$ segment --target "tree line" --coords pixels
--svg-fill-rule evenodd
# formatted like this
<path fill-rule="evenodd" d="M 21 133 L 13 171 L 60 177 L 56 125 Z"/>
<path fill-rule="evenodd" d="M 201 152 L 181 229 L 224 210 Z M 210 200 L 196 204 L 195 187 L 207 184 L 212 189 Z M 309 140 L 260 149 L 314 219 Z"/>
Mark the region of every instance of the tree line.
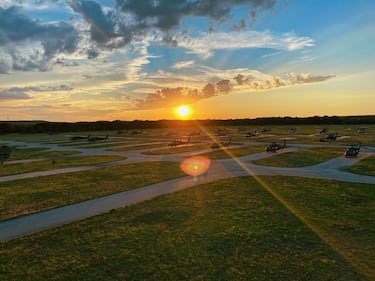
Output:
<path fill-rule="evenodd" d="M 73 132 L 92 131 L 113 130 L 117 131 L 147 129 L 165 128 L 182 127 L 193 127 L 198 124 L 202 126 L 248 126 L 252 125 L 263 126 L 289 125 L 293 126 L 300 125 L 340 125 L 344 124 L 348 125 L 353 124 L 362 125 L 371 124 L 375 124 L 375 115 L 363 115 L 359 116 L 324 116 L 302 117 L 266 117 L 250 119 L 221 119 L 191 120 L 161 120 L 155 121 L 143 120 L 123 121 L 119 120 L 111 121 L 79 122 L 59 122 L 37 121 L 0 121 L 0 134 L 15 133 L 47 133 L 52 134 L 62 132 Z"/>

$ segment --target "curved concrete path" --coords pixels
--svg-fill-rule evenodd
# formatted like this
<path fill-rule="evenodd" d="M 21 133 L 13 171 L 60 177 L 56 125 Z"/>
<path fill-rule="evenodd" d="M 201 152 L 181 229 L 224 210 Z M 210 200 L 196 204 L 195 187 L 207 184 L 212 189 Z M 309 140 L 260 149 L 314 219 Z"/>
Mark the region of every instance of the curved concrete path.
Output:
<path fill-rule="evenodd" d="M 274 154 L 262 153 L 258 153 L 233 159 L 227 159 L 211 161 L 210 167 L 206 173 L 197 177 L 188 176 L 159 183 L 86 201 L 25 216 L 0 222 L 0 240 L 3 241 L 44 230 L 102 213 L 142 201 L 204 183 L 212 182 L 221 179 L 242 176 L 267 175 L 280 175 L 297 176 L 330 179 L 340 181 L 375 184 L 375 177 L 358 175 L 344 171 L 345 167 L 353 165 L 358 159 L 347 159 L 343 157 L 338 157 L 317 165 L 300 168 L 283 168 L 254 165 L 251 161 L 269 156 Z M 102 167 L 129 163 L 151 161 L 175 161 L 180 162 L 187 157 L 195 154 L 202 153 L 202 151 L 191 153 L 184 153 L 176 155 L 167 155 L 156 156 L 140 154 L 143 151 L 128 151 L 120 154 L 129 158 L 119 161 L 95 165 L 69 168 L 1 177 L 0 182 L 5 181 L 26 178 L 94 169 Z M 285 150 L 290 151 L 298 149 L 292 147 Z M 99 153 L 100 149 L 94 152 Z"/>

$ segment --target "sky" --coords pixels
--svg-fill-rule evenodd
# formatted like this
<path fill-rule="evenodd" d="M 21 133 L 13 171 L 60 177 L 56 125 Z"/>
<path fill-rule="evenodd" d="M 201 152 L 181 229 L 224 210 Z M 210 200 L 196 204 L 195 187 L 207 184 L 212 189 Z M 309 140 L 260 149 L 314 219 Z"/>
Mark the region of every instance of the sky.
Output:
<path fill-rule="evenodd" d="M 177 119 L 176 107 L 183 104 L 190 107 L 190 119 L 228 119 L 288 116 L 292 117 L 366 115 L 375 113 L 375 1 L 370 0 L 139 0 L 0 0 L 0 120 L 37 120 L 70 122 L 108 120 L 150 120 Z"/>

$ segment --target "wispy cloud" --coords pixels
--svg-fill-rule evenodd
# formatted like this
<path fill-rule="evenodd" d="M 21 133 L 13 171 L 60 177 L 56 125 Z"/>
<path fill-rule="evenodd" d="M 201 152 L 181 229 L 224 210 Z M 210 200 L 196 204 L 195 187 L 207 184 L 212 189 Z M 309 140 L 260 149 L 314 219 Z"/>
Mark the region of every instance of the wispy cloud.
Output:
<path fill-rule="evenodd" d="M 257 31 L 245 31 L 241 32 L 234 32 L 226 33 L 222 32 L 214 33 L 204 33 L 201 37 L 184 39 L 179 42 L 179 46 L 187 49 L 192 53 L 198 54 L 205 58 L 208 58 L 212 56 L 214 51 L 222 49 L 232 50 L 248 48 L 266 48 L 283 51 L 292 51 L 314 46 L 314 40 L 308 37 L 300 37 L 291 33 L 285 33 L 280 35 L 272 33 L 268 31 L 261 32 Z"/>
<path fill-rule="evenodd" d="M 59 85 L 57 86 L 40 86 L 18 87 L 13 87 L 5 89 L 0 89 L 0 99 L 3 100 L 13 100 L 28 99 L 32 99 L 32 97 L 29 93 L 51 92 L 59 91 L 70 91 L 74 89 L 66 85 Z"/>
<path fill-rule="evenodd" d="M 32 97 L 26 93 L 22 91 L 18 90 L 4 90 L 0 89 L 0 100 L 22 100 L 31 99 Z"/>
<path fill-rule="evenodd" d="M 262 55 L 262 58 L 266 58 L 276 56 L 283 53 L 283 51 L 276 51 L 278 52 L 273 52 L 268 54 Z"/>
<path fill-rule="evenodd" d="M 299 74 L 291 71 L 290 76 L 294 79 L 294 83 L 301 84 L 307 83 L 322 82 L 335 77 L 335 75 L 321 76 L 315 76 L 309 73 L 301 73 Z"/>
<path fill-rule="evenodd" d="M 195 61 L 194 60 L 191 60 L 187 61 L 183 61 L 175 63 L 172 67 L 176 69 L 180 69 L 190 67 L 194 65 Z"/>

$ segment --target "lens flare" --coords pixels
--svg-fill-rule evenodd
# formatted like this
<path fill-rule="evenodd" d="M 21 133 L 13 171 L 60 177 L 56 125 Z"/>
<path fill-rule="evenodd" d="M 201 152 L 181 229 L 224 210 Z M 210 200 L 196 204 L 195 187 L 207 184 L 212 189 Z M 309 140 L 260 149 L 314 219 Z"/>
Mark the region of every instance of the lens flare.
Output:
<path fill-rule="evenodd" d="M 203 174 L 207 171 L 209 167 L 211 162 L 208 158 L 201 156 L 193 156 L 188 158 L 187 158 L 180 164 L 180 168 L 187 174 L 193 176 L 197 176 Z"/>

